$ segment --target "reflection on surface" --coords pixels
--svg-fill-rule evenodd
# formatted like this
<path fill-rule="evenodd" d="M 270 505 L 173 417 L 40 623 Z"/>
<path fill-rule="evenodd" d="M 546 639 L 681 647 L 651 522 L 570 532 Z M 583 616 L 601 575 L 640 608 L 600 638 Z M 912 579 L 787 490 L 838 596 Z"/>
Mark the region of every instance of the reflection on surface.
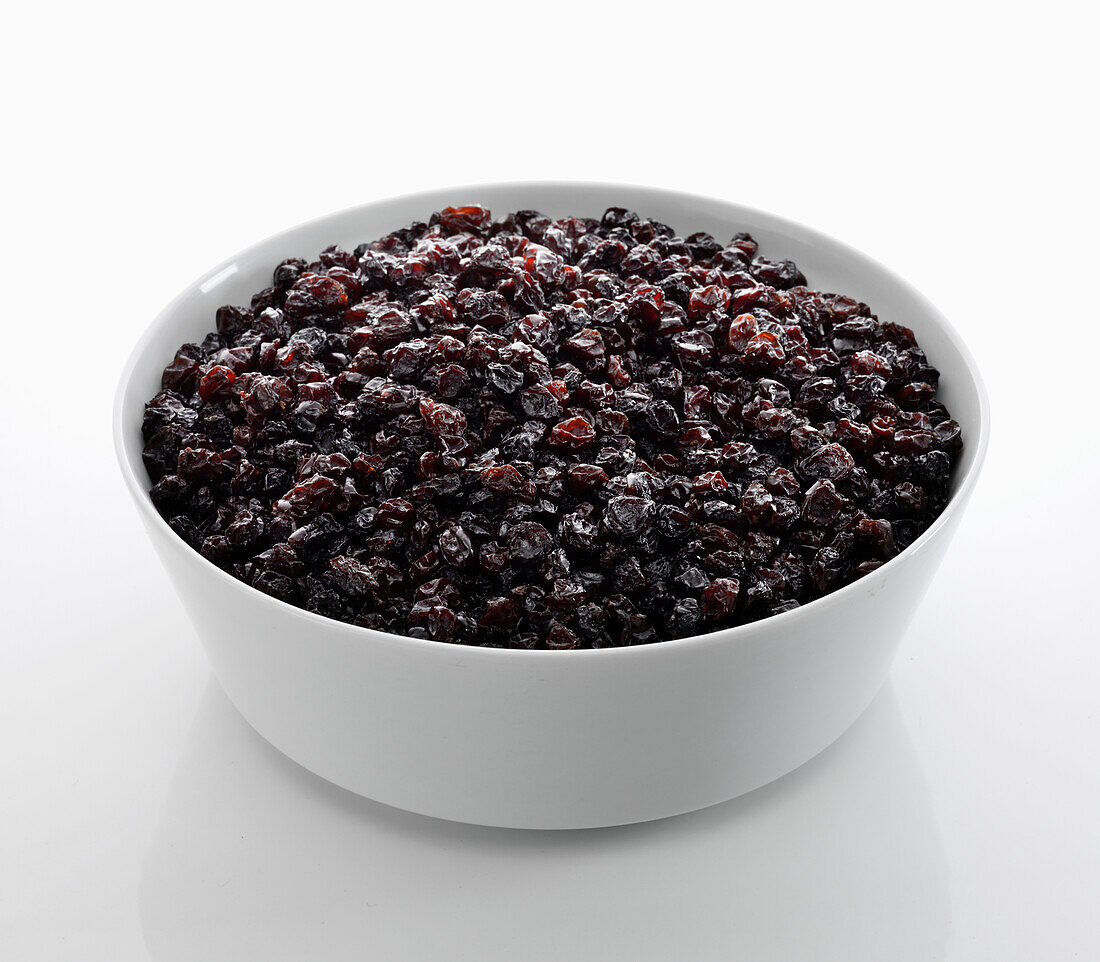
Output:
<path fill-rule="evenodd" d="M 324 782 L 285 758 L 251 730 L 212 680 L 181 758 L 143 873 L 140 910 L 146 943 L 154 960 L 410 959 L 545 960 L 600 958 L 642 960 L 900 960 L 942 958 L 949 927 L 946 865 L 925 784 L 889 685 L 847 735 L 804 768 L 754 793 L 698 813 L 644 825 L 579 832 L 525 832 L 462 826 L 404 813 L 364 799 Z"/>

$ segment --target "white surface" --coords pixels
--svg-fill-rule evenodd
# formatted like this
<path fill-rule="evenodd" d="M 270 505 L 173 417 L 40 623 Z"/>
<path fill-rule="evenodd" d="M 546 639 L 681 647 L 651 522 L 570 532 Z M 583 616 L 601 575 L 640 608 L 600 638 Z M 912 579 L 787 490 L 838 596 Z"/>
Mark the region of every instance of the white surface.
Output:
<path fill-rule="evenodd" d="M 467 186 L 360 206 L 301 225 L 235 255 L 186 287 L 146 330 L 122 372 L 112 423 L 120 467 L 151 540 L 207 652 L 218 681 L 247 721 L 286 756 L 342 787 L 404 810 L 477 825 L 530 829 L 576 829 L 623 825 L 689 812 L 742 795 L 792 771 L 832 743 L 860 716 L 883 684 L 895 651 L 963 516 L 985 457 L 989 434 L 988 400 L 968 350 L 935 307 L 883 266 L 826 236 L 753 209 L 679 192 L 616 185 L 526 184 Z M 243 585 L 202 558 L 170 529 L 151 503 L 140 428 L 146 401 L 159 390 L 164 364 L 181 343 L 202 340 L 219 305 L 242 303 L 269 283 L 273 263 L 336 243 L 347 250 L 453 203 L 474 200 L 498 211 L 537 209 L 551 216 L 597 216 L 614 204 L 641 211 L 687 235 L 698 229 L 726 238 L 748 230 L 771 258 L 792 258 L 817 285 L 875 305 L 882 317 L 904 318 L 941 374 L 941 395 L 966 437 L 946 510 L 905 552 L 868 577 L 783 616 L 666 645 L 558 653 L 448 647 L 349 626 L 293 608 Z"/>
<path fill-rule="evenodd" d="M 0 667 L 0 959 L 569 959 L 1094 959 L 1100 886 L 1096 564 L 1096 196 L 1089 10 L 1051 2 L 1026 18 L 957 3 L 908 11 L 783 8 L 772 23 L 738 9 L 659 24 L 640 16 L 617 38 L 590 4 L 575 57 L 550 52 L 579 21 L 573 8 L 516 8 L 501 22 L 463 8 L 420 20 L 415 42 L 398 18 L 359 6 L 311 29 L 294 7 L 247 15 L 195 5 L 181 22 L 152 7 L 21 8 L 5 24 L 5 121 L 4 338 L 0 417 L 0 588 L 5 616 Z M 726 197 L 808 222 L 867 251 L 914 283 L 953 320 L 977 354 L 993 400 L 993 446 L 975 501 L 897 658 L 889 686 L 848 736 L 809 765 L 765 790 L 696 815 L 631 829 L 548 836 L 455 827 L 387 810 L 321 783 L 266 747 L 226 704 L 122 491 L 109 446 L 108 405 L 122 355 L 164 301 L 210 264 L 276 229 L 348 204 L 437 184 L 523 177 L 568 177 L 649 182 Z M 673 93 L 647 87 L 647 42 L 660 32 L 674 48 L 657 73 L 683 80 Z M 38 321 L 62 324 L 58 362 L 21 354 Z M 429 78 L 402 69 L 397 87 L 387 82 L 412 42 L 437 58 Z M 417 112 L 418 151 L 403 150 L 399 103 Z M 345 40 L 359 17 L 374 38 L 357 51 Z M 497 157 L 477 140 L 512 136 L 514 148 Z M 595 57 L 612 57 L 634 79 L 620 84 Z M 328 138 L 329 149 L 296 143 L 299 130 Z M 509 78 L 512 100 L 486 88 L 487 78 Z M 464 108 L 446 110 L 437 97 L 458 87 Z M 234 60 L 259 35 L 263 59 Z M 527 49 L 516 35 L 533 22 L 540 33 Z M 478 43 L 468 32 L 490 22 L 501 26 Z M 544 122 L 571 147 L 542 140 Z M 461 129 L 463 150 L 442 146 Z M 597 137 L 603 119 L 620 132 Z"/>

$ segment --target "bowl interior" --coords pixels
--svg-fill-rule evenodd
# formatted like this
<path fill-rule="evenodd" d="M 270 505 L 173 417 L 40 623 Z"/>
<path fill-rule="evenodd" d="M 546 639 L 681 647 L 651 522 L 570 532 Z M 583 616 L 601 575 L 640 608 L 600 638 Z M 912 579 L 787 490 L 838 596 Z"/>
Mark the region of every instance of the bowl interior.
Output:
<path fill-rule="evenodd" d="M 722 201 L 658 189 L 602 184 L 521 183 L 454 188 L 404 196 L 343 211 L 285 231 L 237 254 L 185 289 L 152 323 L 135 348 L 121 378 L 115 409 L 115 441 L 126 480 L 143 510 L 159 518 L 148 496 L 148 479 L 141 459 L 142 443 L 140 428 L 144 404 L 159 388 L 162 369 L 182 342 L 201 340 L 214 326 L 215 310 L 225 304 L 247 304 L 253 292 L 269 286 L 273 267 L 286 257 L 299 256 L 310 259 L 331 243 L 350 248 L 426 217 L 446 205 L 481 203 L 498 213 L 532 207 L 552 216 L 580 215 L 599 216 L 608 206 L 623 206 L 669 224 L 682 234 L 705 230 L 723 242 L 739 230 L 751 232 L 768 258 L 793 258 L 815 288 L 849 295 L 867 303 L 879 317 L 910 327 L 941 376 L 940 397 L 963 428 L 964 449 L 953 480 L 953 504 L 972 486 L 987 446 L 988 407 L 983 384 L 967 348 L 939 311 L 909 284 L 867 256 L 819 232 L 769 214 Z"/>

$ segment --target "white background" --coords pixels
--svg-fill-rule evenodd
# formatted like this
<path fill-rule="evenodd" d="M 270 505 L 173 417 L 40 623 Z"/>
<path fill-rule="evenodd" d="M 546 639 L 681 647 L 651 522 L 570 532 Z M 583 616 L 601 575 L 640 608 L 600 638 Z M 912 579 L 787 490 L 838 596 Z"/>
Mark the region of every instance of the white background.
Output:
<path fill-rule="evenodd" d="M 6 12 L 0 70 L 4 94 L 0 402 L 0 958 L 7 960 L 554 959 L 1015 960 L 1096 958 L 1100 883 L 1097 577 L 1098 453 L 1096 27 L 1085 4 L 774 5 L 516 4 L 330 4 L 22 5 Z M 136 336 L 176 290 L 239 248 L 305 218 L 396 193 L 451 184 L 532 178 L 615 180 L 678 188 L 755 205 L 810 224 L 862 248 L 916 284 L 951 317 L 976 354 L 992 395 L 994 440 L 971 510 L 876 702 L 851 732 L 814 762 L 768 788 L 701 814 L 634 828 L 552 836 L 465 828 L 396 813 L 322 783 L 269 749 L 228 706 L 126 500 L 110 449 L 108 408 L 117 373 Z"/>

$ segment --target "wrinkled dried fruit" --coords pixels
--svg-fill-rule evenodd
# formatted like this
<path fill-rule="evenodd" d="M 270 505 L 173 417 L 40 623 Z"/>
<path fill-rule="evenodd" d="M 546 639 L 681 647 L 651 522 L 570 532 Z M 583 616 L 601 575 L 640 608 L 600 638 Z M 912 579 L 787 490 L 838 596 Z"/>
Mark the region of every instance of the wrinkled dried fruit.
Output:
<path fill-rule="evenodd" d="M 348 623 L 447 643 L 562 650 L 644 644 L 730 627 L 790 609 L 876 570 L 925 530 L 947 503 L 951 471 L 962 449 L 961 428 L 936 398 L 937 376 L 908 328 L 878 319 L 858 300 L 813 290 L 793 262 L 762 258 L 752 237 L 675 236 L 671 228 L 618 207 L 596 218 L 550 218 L 530 210 L 495 219 L 484 206 L 454 206 L 351 251 L 330 246 L 314 261 L 286 259 L 248 306 L 220 308 L 204 341 L 182 345 L 163 369 L 160 392 L 147 403 L 142 427 L 153 502 L 175 532 L 208 560 L 275 598 Z"/>

